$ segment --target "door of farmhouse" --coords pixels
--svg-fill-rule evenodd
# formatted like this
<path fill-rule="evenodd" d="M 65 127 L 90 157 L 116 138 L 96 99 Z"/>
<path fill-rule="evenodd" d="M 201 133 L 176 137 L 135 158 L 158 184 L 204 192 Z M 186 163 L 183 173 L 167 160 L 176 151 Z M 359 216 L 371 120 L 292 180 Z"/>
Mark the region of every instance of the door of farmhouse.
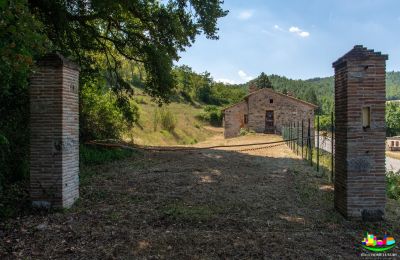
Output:
<path fill-rule="evenodd" d="M 266 111 L 265 124 L 265 133 L 275 133 L 274 120 L 274 111 L 268 110 Z"/>

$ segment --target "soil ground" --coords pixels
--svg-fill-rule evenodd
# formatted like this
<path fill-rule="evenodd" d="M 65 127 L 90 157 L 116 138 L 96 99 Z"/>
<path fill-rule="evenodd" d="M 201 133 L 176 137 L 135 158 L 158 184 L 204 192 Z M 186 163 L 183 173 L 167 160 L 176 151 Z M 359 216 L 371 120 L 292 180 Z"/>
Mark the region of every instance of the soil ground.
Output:
<path fill-rule="evenodd" d="M 398 202 L 388 201 L 385 221 L 378 223 L 364 223 L 360 221 L 347 221 L 333 209 L 333 187 L 328 181 L 284 145 L 263 149 L 243 151 L 252 147 L 244 147 L 225 149 L 197 149 L 189 151 L 145 151 L 129 159 L 87 168 L 81 169 L 81 198 L 73 208 L 64 212 L 40 213 L 8 221 L 0 225 L 0 258 L 123 259 L 255 259 L 316 259 L 357 258 L 364 252 L 360 245 L 365 232 L 369 231 L 377 235 L 382 235 L 386 232 L 398 239 L 400 208 Z M 252 143 L 280 140 L 276 135 L 252 135 L 226 140 L 219 134 L 205 142 L 201 143 L 195 147 L 206 147 L 210 145 Z M 400 253 L 396 247 L 390 253 Z"/>

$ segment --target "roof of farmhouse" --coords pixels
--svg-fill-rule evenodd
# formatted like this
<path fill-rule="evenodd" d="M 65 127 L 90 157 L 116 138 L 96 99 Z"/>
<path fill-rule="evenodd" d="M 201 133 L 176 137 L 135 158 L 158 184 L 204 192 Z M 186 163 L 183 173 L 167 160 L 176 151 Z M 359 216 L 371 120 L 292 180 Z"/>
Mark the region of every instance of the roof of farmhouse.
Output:
<path fill-rule="evenodd" d="M 223 111 L 224 111 L 229 108 L 233 107 L 242 103 L 246 100 L 251 96 L 259 93 L 264 91 L 273 92 L 273 93 L 281 96 L 295 101 L 309 106 L 315 109 L 315 108 L 319 107 L 317 105 L 310 103 L 294 97 L 277 92 L 269 88 L 264 88 L 260 89 L 251 93 L 250 93 L 244 97 L 242 101 L 239 102 L 224 108 Z"/>

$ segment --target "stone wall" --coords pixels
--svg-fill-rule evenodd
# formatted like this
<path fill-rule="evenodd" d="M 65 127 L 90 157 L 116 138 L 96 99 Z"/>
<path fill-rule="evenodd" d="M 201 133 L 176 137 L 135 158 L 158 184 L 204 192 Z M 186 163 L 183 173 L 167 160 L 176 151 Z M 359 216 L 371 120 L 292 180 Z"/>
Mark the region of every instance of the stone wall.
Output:
<path fill-rule="evenodd" d="M 38 68 L 30 80 L 30 108 L 31 112 L 30 125 L 31 134 L 30 143 L 30 168 L 31 198 L 34 206 L 53 207 L 70 207 L 79 196 L 79 106 L 78 87 L 79 71 L 78 67 L 58 54 L 49 54 L 38 61 Z"/>
<path fill-rule="evenodd" d="M 385 132 L 385 63 L 387 56 L 356 45 L 352 50 L 333 64 L 335 71 L 335 111 L 336 119 L 335 126 L 336 130 L 335 135 L 336 144 L 335 157 L 335 197 L 334 201 L 336 209 L 345 216 L 350 218 L 379 219 L 383 216 L 385 205 Z M 363 111 L 369 111 L 370 120 L 367 120 L 367 116 L 363 116 Z M 369 125 L 365 123 L 369 121 Z"/>
<path fill-rule="evenodd" d="M 245 128 L 244 115 L 247 114 L 247 102 L 243 101 L 239 103 L 224 110 L 224 116 L 223 122 L 224 126 L 224 137 L 226 138 L 230 138 L 238 136 L 241 128 Z"/>
<path fill-rule="evenodd" d="M 263 89 L 257 91 L 246 97 L 244 101 L 228 108 L 224 112 L 224 122 L 225 138 L 228 138 L 238 136 L 241 127 L 260 133 L 264 133 L 265 129 L 265 123 L 266 111 L 270 110 L 274 111 L 274 124 L 276 133 L 280 133 L 284 124 L 295 123 L 301 125 L 301 121 L 304 120 L 304 136 L 306 135 L 306 131 L 308 124 L 308 120 L 310 120 L 312 130 L 313 132 L 314 114 L 315 106 L 291 97 L 277 93 L 269 89 Z M 248 114 L 248 124 L 244 124 L 244 115 Z"/>
<path fill-rule="evenodd" d="M 274 125 L 277 133 L 281 132 L 284 125 L 291 123 L 304 121 L 304 127 L 306 127 L 310 118 L 311 128 L 313 128 L 314 114 L 314 107 L 288 96 L 280 94 L 268 89 L 263 89 L 248 97 L 249 119 L 248 128 L 256 132 L 263 133 L 265 129 L 265 121 L 266 111 L 270 110 L 274 111 Z"/>

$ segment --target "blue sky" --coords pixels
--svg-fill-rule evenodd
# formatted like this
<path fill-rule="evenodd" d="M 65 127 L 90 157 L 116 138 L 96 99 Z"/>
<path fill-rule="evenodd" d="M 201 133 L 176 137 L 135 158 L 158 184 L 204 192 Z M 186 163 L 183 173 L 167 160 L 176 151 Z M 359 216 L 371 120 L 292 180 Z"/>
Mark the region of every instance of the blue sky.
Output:
<path fill-rule="evenodd" d="M 181 53 L 181 58 L 178 64 L 187 64 L 197 72 L 209 71 L 215 80 L 234 83 L 243 83 L 257 76 L 262 72 L 281 75 L 295 79 L 304 79 L 329 76 L 333 75 L 332 63 L 355 45 L 360 43 L 364 46 L 389 55 L 387 70 L 400 71 L 400 0 L 252 0 L 225 0 L 224 8 L 230 11 L 227 16 L 218 21 L 220 40 L 209 40 L 202 36 L 198 37 L 192 47 L 188 48 L 186 52 Z"/>

